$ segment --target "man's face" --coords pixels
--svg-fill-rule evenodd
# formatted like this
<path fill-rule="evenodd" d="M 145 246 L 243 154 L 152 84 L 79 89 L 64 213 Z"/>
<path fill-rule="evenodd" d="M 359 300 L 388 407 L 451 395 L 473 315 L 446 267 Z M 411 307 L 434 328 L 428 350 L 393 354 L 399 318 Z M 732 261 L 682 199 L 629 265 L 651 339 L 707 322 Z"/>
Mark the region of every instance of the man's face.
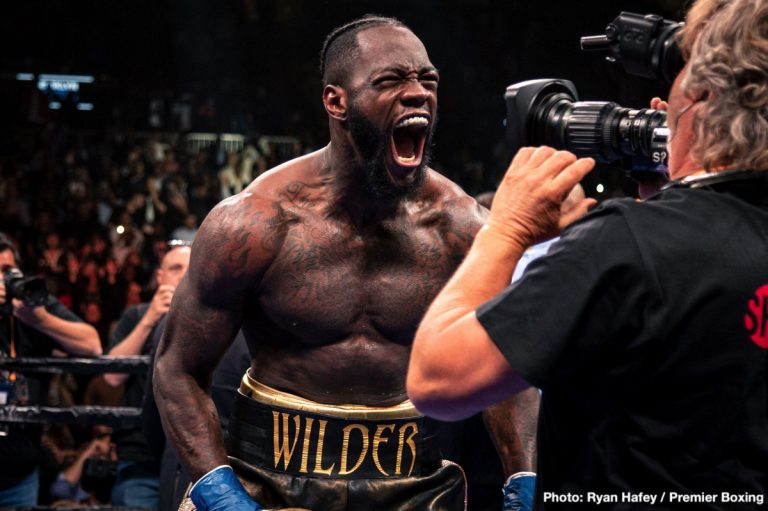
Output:
<path fill-rule="evenodd" d="M 348 80 L 349 100 L 347 126 L 357 149 L 366 161 L 367 175 L 366 183 L 375 196 L 384 197 L 404 196 L 415 190 L 423 180 L 430 154 L 430 144 L 436 121 L 438 73 L 432 64 L 422 43 L 415 35 L 406 29 L 388 26 L 382 26 L 364 30 L 358 34 L 359 54 Z"/>
<path fill-rule="evenodd" d="M 4 276 L 3 268 L 7 266 L 14 267 L 18 267 L 16 262 L 12 250 L 6 250 L 1 252 L 0 253 L 0 278 L 1 280 Z"/>
<path fill-rule="evenodd" d="M 157 280 L 159 285 L 170 285 L 177 287 L 188 269 L 191 251 L 191 247 L 178 247 L 172 249 L 166 253 L 157 272 Z"/>

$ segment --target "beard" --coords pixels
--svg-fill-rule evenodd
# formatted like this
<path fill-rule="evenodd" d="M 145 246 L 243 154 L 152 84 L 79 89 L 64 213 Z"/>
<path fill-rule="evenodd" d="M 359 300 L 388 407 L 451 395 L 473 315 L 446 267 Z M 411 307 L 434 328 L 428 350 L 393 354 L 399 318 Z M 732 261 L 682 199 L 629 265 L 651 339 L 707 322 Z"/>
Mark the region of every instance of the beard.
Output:
<path fill-rule="evenodd" d="M 390 150 L 391 132 L 385 132 L 376 128 L 360 111 L 356 106 L 354 98 L 350 98 L 347 121 L 347 125 L 355 145 L 365 161 L 365 168 L 363 189 L 375 199 L 393 201 L 400 199 L 415 197 L 421 188 L 426 175 L 426 169 L 430 162 L 432 137 L 435 120 L 426 135 L 421 163 L 414 171 L 414 179 L 408 183 L 401 185 L 397 184 L 391 179 L 385 163 L 386 152 Z"/>

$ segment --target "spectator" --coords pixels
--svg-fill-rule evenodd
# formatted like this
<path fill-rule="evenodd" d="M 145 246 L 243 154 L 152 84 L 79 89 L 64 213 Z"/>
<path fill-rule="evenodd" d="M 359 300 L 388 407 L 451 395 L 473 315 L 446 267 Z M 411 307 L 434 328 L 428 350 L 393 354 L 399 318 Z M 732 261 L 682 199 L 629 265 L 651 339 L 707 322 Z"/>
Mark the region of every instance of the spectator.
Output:
<path fill-rule="evenodd" d="M 9 301 L 9 291 L 0 280 L 0 355 L 10 357 L 37 356 L 50 356 L 56 346 L 71 354 L 90 356 L 100 355 L 102 351 L 97 332 L 93 327 L 84 323 L 50 294 L 46 297 L 44 305 L 34 305 L 26 303 L 14 297 Z M 23 427 L 9 426 L 6 436 L 0 436 L 0 458 L 3 462 L 0 466 L 0 507 L 33 506 L 37 504 L 38 494 L 38 469 L 40 458 L 41 428 L 29 425 Z M 0 373 L 0 382 L 4 390 L 6 403 L 42 404 L 48 392 L 49 377 L 30 376 L 4 371 Z M 0 279 L 10 269 L 20 266 L 20 256 L 14 244 L 4 234 L 0 234 Z"/>
<path fill-rule="evenodd" d="M 66 501 L 67 503 L 88 504 L 94 505 L 99 503 L 95 497 L 83 489 L 81 481 L 86 463 L 89 459 L 96 459 L 109 460 L 113 451 L 108 434 L 95 437 L 82 447 L 72 463 L 60 471 L 56 479 L 50 486 L 49 491 L 52 501 Z"/>
<path fill-rule="evenodd" d="M 132 356 L 151 353 L 153 347 L 148 342 L 155 327 L 168 310 L 176 287 L 186 272 L 189 263 L 190 249 L 188 244 L 173 244 L 163 258 L 156 274 L 158 287 L 151 301 L 127 309 L 121 317 L 110 341 L 109 356 Z M 114 435 L 118 458 L 117 477 L 112 494 L 112 505 L 151 508 L 157 508 L 159 485 L 159 460 L 153 456 L 141 427 L 115 430 Z M 104 380 L 113 387 L 126 384 L 121 406 L 141 407 L 146 389 L 147 375 L 130 375 L 123 373 L 104 374 Z"/>
<path fill-rule="evenodd" d="M 227 155 L 227 163 L 218 173 L 220 184 L 220 192 L 221 200 L 238 193 L 249 184 L 252 179 L 252 165 L 241 165 L 239 153 L 232 152 Z"/>
<path fill-rule="evenodd" d="M 191 244 L 198 230 L 198 226 L 197 217 L 191 213 L 185 216 L 183 224 L 172 231 L 170 238 L 184 241 Z"/>

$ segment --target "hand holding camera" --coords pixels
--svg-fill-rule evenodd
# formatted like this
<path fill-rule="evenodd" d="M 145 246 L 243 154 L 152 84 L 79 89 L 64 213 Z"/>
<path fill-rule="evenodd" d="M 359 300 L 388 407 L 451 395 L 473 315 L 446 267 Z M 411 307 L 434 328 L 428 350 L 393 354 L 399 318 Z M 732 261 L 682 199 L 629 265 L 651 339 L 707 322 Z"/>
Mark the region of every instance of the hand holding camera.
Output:
<path fill-rule="evenodd" d="M 44 279 L 40 277 L 26 277 L 17 267 L 5 266 L 2 270 L 2 279 L 0 279 L 0 314 L 13 314 L 26 323 L 33 324 L 40 321 L 41 315 L 45 314 L 44 306 L 48 293 Z"/>
<path fill-rule="evenodd" d="M 595 162 L 592 158 L 577 159 L 575 155 L 566 151 L 557 151 L 550 147 L 543 146 L 538 148 L 527 147 L 520 150 L 514 158 L 499 187 L 493 202 L 487 223 L 489 228 L 509 239 L 512 243 L 524 248 L 558 235 L 563 227 L 583 215 L 597 202 L 593 199 L 584 199 L 565 213 L 561 213 L 561 204 L 574 186 L 594 167 Z"/>

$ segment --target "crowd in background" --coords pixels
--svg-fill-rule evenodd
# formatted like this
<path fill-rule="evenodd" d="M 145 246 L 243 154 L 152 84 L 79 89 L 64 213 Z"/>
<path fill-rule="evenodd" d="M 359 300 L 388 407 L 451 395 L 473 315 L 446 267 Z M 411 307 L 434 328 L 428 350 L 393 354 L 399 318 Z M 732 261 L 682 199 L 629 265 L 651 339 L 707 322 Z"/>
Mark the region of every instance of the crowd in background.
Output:
<path fill-rule="evenodd" d="M 193 153 L 187 147 L 182 137 L 111 132 L 72 132 L 65 128 L 39 127 L 18 132 L 17 155 L 0 162 L 0 230 L 16 240 L 21 252 L 24 272 L 45 276 L 50 291 L 75 312 L 97 328 L 105 343 L 109 326 L 127 306 L 138 304 L 153 293 L 152 273 L 169 239 L 191 240 L 200 222 L 217 202 L 239 191 L 262 172 L 280 162 L 280 155 L 263 142 L 246 143 L 238 152 L 225 153 L 215 145 Z"/>
<path fill-rule="evenodd" d="M 16 241 L 21 254 L 24 274 L 44 276 L 49 292 L 97 330 L 105 353 L 116 321 L 126 308 L 150 300 L 157 286 L 154 271 L 168 247 L 168 240 L 192 241 L 201 220 L 217 202 L 238 192 L 266 169 L 301 154 L 301 146 L 292 146 L 288 152 L 275 150 L 264 138 L 246 142 L 238 150 L 227 152 L 219 143 L 192 150 L 186 139 L 172 134 L 142 134 L 114 131 L 94 132 L 72 131 L 64 127 L 39 126 L 18 131 L 15 154 L 0 161 L 0 230 Z M 109 427 L 49 426 L 42 440 L 47 454 L 41 469 L 40 504 L 49 504 L 61 499 L 95 503 L 110 501 L 104 478 L 81 485 L 69 483 L 81 479 L 87 458 L 117 461 L 114 448 L 110 448 Z M 119 406 L 123 389 L 106 386 L 101 376 L 87 377 L 63 374 L 53 377 L 47 404 L 62 406 L 84 405 Z"/>
<path fill-rule="evenodd" d="M 104 354 L 108 354 L 116 323 L 126 309 L 150 301 L 158 287 L 155 272 L 171 240 L 192 241 L 201 221 L 216 203 L 240 191 L 264 171 L 310 150 L 293 137 L 235 137 L 242 142 L 234 145 L 210 134 L 194 139 L 176 132 L 140 132 L 109 128 L 102 131 L 75 129 L 54 122 L 29 124 L 15 133 L 12 153 L 0 157 L 0 231 L 15 239 L 22 257 L 21 268 L 27 276 L 44 276 L 49 292 L 98 331 Z M 46 456 L 40 469 L 40 505 L 72 502 L 109 504 L 114 471 L 92 470 L 94 458 L 111 462 L 113 467 L 119 462 L 110 429 L 104 426 L 49 425 L 43 437 Z M 59 406 L 123 406 L 125 386 L 111 387 L 102 376 L 90 377 L 62 374 L 53 377 L 47 404 Z M 482 166 L 465 155 L 461 183 L 471 194 L 482 190 L 483 174 Z"/>

